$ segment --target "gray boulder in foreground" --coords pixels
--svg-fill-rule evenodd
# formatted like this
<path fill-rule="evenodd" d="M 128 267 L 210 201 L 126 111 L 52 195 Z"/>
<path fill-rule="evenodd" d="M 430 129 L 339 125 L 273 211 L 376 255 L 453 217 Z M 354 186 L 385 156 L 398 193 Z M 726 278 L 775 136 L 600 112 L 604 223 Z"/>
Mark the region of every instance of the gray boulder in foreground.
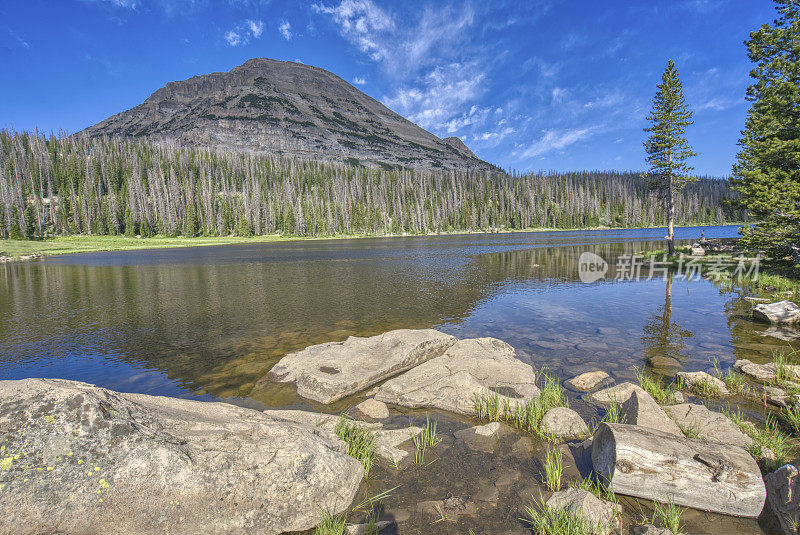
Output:
<path fill-rule="evenodd" d="M 330 342 L 311 346 L 283 357 L 268 374 L 266 379 L 275 382 L 296 382 L 299 396 L 327 404 L 363 390 L 379 382 L 441 355 L 458 340 L 454 337 L 431 329 L 417 330 L 401 329 L 366 338 L 350 336 L 345 342 Z"/>
<path fill-rule="evenodd" d="M 364 476 L 362 465 L 346 454 L 347 446 L 332 433 L 306 425 L 273 418 L 256 411 L 231 405 L 115 392 L 84 383 L 64 380 L 27 379 L 16 381 L 0 381 L 0 429 L 4 440 L 0 449 L 0 533 L 30 534 L 49 533 L 196 533 L 273 534 L 310 529 L 320 521 L 321 511 L 342 512 L 350 506 Z"/>
<path fill-rule="evenodd" d="M 542 420 L 541 431 L 555 438 L 571 438 L 578 437 L 589 434 L 588 426 L 580 415 L 574 410 L 564 407 L 554 407 L 545 414 Z"/>
<path fill-rule="evenodd" d="M 753 317 L 757 320 L 774 324 L 795 324 L 800 323 L 800 306 L 789 300 L 784 300 L 779 302 L 766 304 L 760 304 L 756 305 L 753 311 Z"/>
<path fill-rule="evenodd" d="M 499 395 L 500 403 L 514 404 L 539 395 L 539 390 L 535 384 L 535 376 L 532 367 L 518 359 L 513 348 L 503 341 L 492 338 L 460 340 L 441 356 L 426 362 L 399 376 L 388 381 L 375 390 L 375 399 L 391 404 L 412 408 L 434 408 L 461 414 L 474 414 L 475 395 Z"/>
<path fill-rule="evenodd" d="M 592 449 L 592 459 L 595 472 L 618 493 L 665 503 L 672 497 L 676 504 L 708 511 L 745 517 L 757 517 L 762 511 L 767 494 L 758 465 L 744 449 L 734 446 L 676 436 L 653 429 L 623 424 L 602 423 L 595 434 Z"/>
<path fill-rule="evenodd" d="M 674 435 L 683 436 L 683 433 L 679 426 L 671 419 L 651 396 L 647 392 L 634 390 L 628 400 L 621 404 L 620 409 L 620 422 L 627 424 L 647 427 L 665 432 Z"/>
<path fill-rule="evenodd" d="M 767 502 L 769 508 L 778 520 L 783 534 L 788 535 L 797 535 L 795 527 L 800 519 L 800 474 L 795 466 L 788 464 L 765 476 L 765 481 L 767 492 Z"/>

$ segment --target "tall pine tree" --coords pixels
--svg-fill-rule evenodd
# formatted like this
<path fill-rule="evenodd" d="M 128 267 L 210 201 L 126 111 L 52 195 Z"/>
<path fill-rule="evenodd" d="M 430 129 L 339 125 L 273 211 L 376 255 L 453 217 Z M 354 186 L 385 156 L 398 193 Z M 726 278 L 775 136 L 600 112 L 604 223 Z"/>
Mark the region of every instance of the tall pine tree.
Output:
<path fill-rule="evenodd" d="M 643 144 L 648 155 L 646 160 L 649 166 L 651 187 L 663 193 L 668 224 L 668 250 L 670 255 L 674 255 L 674 238 L 675 200 L 677 192 L 689 182 L 698 179 L 688 175 L 694 169 L 685 162 L 695 155 L 684 136 L 687 126 L 693 124 L 692 113 L 687 107 L 679 74 L 673 61 L 669 60 L 668 64 L 662 76 L 662 83 L 657 85 L 658 90 L 654 98 L 651 112 L 646 119 L 652 123 L 651 127 L 643 129 L 651 134 Z"/>
<path fill-rule="evenodd" d="M 741 204 L 748 209 L 758 222 L 755 228 L 744 227 L 742 243 L 754 249 L 762 249 L 774 256 L 781 257 L 790 253 L 792 246 L 800 246 L 800 2 L 796 0 L 775 0 L 779 18 L 771 25 L 765 24 L 750 34 L 750 40 L 745 42 L 750 60 L 757 64 L 750 73 L 755 82 L 747 88 L 747 98 L 752 104 L 740 142 L 741 149 L 733 170 L 734 187 L 741 193 Z"/>

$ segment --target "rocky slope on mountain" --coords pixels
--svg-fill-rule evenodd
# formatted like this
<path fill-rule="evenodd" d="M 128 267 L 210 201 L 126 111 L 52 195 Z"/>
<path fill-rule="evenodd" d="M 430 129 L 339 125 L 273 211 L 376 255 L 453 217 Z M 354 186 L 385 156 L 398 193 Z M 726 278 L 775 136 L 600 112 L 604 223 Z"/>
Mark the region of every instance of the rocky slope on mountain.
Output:
<path fill-rule="evenodd" d="M 384 168 L 400 166 L 427 169 L 439 168 L 486 171 L 498 169 L 476 157 L 460 139 L 451 137 L 443 140 L 402 117 L 332 73 L 319 68 L 298 63 L 259 58 L 250 60 L 228 72 L 217 72 L 170 83 L 155 92 L 139 106 L 111 117 L 83 131 L 90 136 L 117 136 L 152 139 L 156 141 L 175 140 L 186 145 L 226 150 L 278 154 L 309 159 L 333 160 Z"/>

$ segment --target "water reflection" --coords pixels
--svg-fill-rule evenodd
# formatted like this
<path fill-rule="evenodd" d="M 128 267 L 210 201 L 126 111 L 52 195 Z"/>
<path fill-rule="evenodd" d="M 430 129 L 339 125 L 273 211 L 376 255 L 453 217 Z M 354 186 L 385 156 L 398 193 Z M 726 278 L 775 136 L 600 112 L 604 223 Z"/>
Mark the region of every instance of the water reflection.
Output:
<path fill-rule="evenodd" d="M 523 359 L 565 375 L 595 367 L 608 370 L 619 378 L 629 377 L 643 359 L 659 355 L 679 358 L 685 368 L 705 368 L 712 356 L 724 361 L 761 352 L 763 346 L 788 342 L 762 335 L 743 311 L 727 306 L 732 297 L 704 281 L 687 284 L 681 280 L 617 281 L 612 275 L 618 257 L 662 244 L 645 240 L 660 238 L 657 230 L 520 234 L 328 241 L 77 255 L 33 263 L 0 265 L 0 378 L 43 376 L 83 380 L 115 389 L 173 395 L 248 396 L 255 382 L 285 353 L 315 343 L 399 328 L 436 327 L 459 336 L 495 336 L 515 345 Z M 577 258 L 587 249 L 604 257 L 612 268 L 607 279 L 583 285 L 577 278 Z M 735 236 L 735 228 L 706 229 L 706 235 Z"/>
<path fill-rule="evenodd" d="M 674 373 L 689 357 L 686 348 L 685 339 L 692 336 L 691 332 L 685 329 L 672 320 L 672 290 L 674 274 L 670 272 L 665 275 L 665 296 L 663 306 L 659 306 L 659 312 L 655 314 L 644 324 L 642 341 L 644 346 L 643 351 L 644 356 L 651 367 L 666 373 Z"/>

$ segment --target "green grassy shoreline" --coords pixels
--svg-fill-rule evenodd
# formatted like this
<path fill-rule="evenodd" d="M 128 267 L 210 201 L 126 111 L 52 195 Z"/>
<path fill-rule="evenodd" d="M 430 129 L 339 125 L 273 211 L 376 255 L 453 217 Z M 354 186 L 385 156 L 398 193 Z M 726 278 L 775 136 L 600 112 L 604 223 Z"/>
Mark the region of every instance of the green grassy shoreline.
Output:
<path fill-rule="evenodd" d="M 550 228 L 504 229 L 493 231 L 464 231 L 423 234 L 414 234 L 340 235 L 311 237 L 307 236 L 271 235 L 248 237 L 229 236 L 221 237 L 176 237 L 158 236 L 147 238 L 102 235 L 94 236 L 83 235 L 54 237 L 41 240 L 0 240 L 0 256 L 16 258 L 37 254 L 48 256 L 77 253 L 148 249 L 226 245 L 237 244 L 300 241 L 353 239 L 412 236 L 472 235 L 491 234 L 593 230 L 628 230 L 658 228 L 663 227 L 647 227 L 625 228 L 598 227 L 594 228 Z M 696 227 L 707 227 L 712 225 L 699 225 Z M 737 225 L 741 223 L 729 223 L 729 225 Z"/>

